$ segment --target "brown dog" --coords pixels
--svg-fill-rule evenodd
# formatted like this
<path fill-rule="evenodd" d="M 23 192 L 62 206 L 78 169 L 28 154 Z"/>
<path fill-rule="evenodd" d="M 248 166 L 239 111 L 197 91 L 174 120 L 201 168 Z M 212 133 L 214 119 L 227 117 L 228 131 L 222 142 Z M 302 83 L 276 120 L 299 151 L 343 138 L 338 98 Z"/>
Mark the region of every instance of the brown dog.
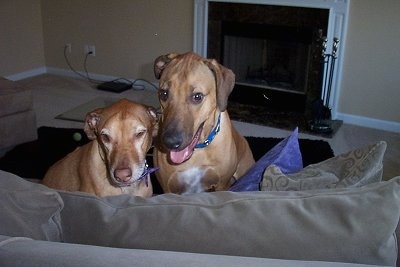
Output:
<path fill-rule="evenodd" d="M 170 54 L 158 57 L 153 65 L 156 78 L 160 80 L 159 98 L 162 111 L 162 116 L 159 123 L 159 130 L 157 142 L 154 152 L 154 163 L 160 168 L 156 173 L 157 178 L 164 192 L 185 193 L 226 190 L 234 181 L 242 176 L 254 163 L 254 158 L 246 140 L 233 127 L 226 109 L 229 95 L 234 88 L 235 76 L 231 70 L 221 65 L 215 60 L 203 58 L 193 53 L 184 54 Z"/>
<path fill-rule="evenodd" d="M 85 133 L 91 141 L 85 145 L 78 148 L 50 167 L 43 180 L 43 184 L 56 189 L 70 191 L 82 191 L 101 196 L 128 194 L 145 197 L 151 197 L 153 192 L 146 164 L 146 155 L 152 144 L 153 133 L 156 133 L 157 117 L 154 109 L 128 100 L 123 99 L 107 107 L 97 109 L 87 114 L 84 129 Z"/>

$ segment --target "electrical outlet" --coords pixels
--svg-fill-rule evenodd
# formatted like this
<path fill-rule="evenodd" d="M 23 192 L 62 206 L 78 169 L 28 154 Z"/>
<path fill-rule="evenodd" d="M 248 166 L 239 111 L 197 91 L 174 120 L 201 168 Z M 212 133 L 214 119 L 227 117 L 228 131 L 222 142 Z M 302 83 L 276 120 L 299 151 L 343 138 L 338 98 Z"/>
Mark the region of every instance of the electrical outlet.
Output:
<path fill-rule="evenodd" d="M 72 45 L 70 43 L 66 43 L 65 46 L 66 51 L 67 53 L 71 53 L 72 51 Z"/>
<path fill-rule="evenodd" d="M 84 51 L 85 55 L 89 54 L 91 56 L 95 56 L 95 46 L 93 45 L 85 45 L 84 47 Z"/>

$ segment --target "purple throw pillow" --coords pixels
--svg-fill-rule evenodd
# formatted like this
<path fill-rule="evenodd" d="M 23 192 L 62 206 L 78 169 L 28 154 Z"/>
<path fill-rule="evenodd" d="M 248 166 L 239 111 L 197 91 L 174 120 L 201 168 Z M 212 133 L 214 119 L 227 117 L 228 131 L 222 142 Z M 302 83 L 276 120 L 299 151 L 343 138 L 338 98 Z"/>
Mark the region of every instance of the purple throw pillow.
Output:
<path fill-rule="evenodd" d="M 228 190 L 229 191 L 237 192 L 244 191 L 259 191 L 264 171 L 269 165 L 273 164 L 279 167 L 284 174 L 292 173 L 300 171 L 303 168 L 302 157 L 299 146 L 298 137 L 298 127 L 290 135 L 276 145 L 254 164 L 252 168 L 248 170 L 246 174 L 236 181 Z"/>

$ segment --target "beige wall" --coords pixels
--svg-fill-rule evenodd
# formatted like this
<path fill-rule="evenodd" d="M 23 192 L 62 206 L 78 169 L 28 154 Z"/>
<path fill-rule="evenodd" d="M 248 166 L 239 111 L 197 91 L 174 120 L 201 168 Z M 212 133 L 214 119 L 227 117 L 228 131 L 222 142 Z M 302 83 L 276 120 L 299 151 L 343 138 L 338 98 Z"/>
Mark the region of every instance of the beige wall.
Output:
<path fill-rule="evenodd" d="M 50 67 L 67 68 L 63 55 L 64 44 L 71 43 L 72 51 L 70 58 L 74 66 L 81 70 L 84 57 L 84 44 L 96 45 L 96 56 L 88 59 L 88 72 L 130 78 L 143 78 L 154 81 L 153 68 L 153 62 L 156 57 L 162 54 L 174 51 L 185 52 L 192 49 L 193 15 L 193 0 L 119 0 L 115 1 L 103 0 L 74 0 L 64 1 L 42 0 L 42 8 L 46 65 Z"/>
<path fill-rule="evenodd" d="M 0 75 L 5 76 L 38 68 L 44 67 L 45 63 L 43 45 L 43 37 L 40 0 L 0 0 Z"/>
<path fill-rule="evenodd" d="M 400 0 L 351 0 L 347 36 L 340 96 L 339 103 L 339 112 L 378 119 L 391 121 L 400 122 Z"/>
<path fill-rule="evenodd" d="M 82 65 L 84 59 L 83 46 L 87 44 L 96 45 L 96 56 L 88 59 L 88 70 L 92 73 L 131 78 L 142 78 L 154 81 L 152 70 L 153 61 L 158 55 L 170 52 L 184 52 L 192 49 L 193 21 L 193 0 L 187 0 L 68 0 L 0 0 L 0 54 L 2 61 L 0 65 L 0 75 L 5 76 L 45 66 L 64 69 L 68 69 L 63 56 L 64 43 L 72 43 L 71 63 L 79 70 L 83 70 Z M 400 0 L 351 0 L 348 26 L 340 95 L 338 102 L 338 115 L 353 122 L 359 119 L 375 119 L 388 123 L 398 129 L 400 128 Z"/>

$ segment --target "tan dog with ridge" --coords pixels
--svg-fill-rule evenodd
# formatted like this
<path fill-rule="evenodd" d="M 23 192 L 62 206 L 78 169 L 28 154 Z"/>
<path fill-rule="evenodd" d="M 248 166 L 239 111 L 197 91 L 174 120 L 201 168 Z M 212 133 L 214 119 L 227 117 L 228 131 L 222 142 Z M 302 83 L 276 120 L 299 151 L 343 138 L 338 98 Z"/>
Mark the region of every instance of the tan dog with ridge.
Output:
<path fill-rule="evenodd" d="M 87 114 L 84 129 L 85 133 L 91 141 L 83 146 L 79 147 L 49 168 L 42 183 L 56 189 L 70 191 L 82 191 L 92 193 L 99 196 L 104 196 L 124 194 L 131 194 L 137 196 L 148 197 L 152 196 L 153 191 L 146 162 L 146 155 L 152 144 L 152 139 L 157 127 L 157 117 L 154 109 L 125 99 L 123 99 L 107 107 L 97 109 Z"/>
<path fill-rule="evenodd" d="M 216 60 L 203 58 L 193 53 L 171 54 L 161 56 L 156 59 L 154 65 L 155 78 L 160 79 L 159 97 L 162 113 L 159 124 L 159 130 L 154 155 L 154 164 L 160 168 L 156 173 L 157 178 L 164 192 L 171 192 L 180 194 L 226 190 L 234 181 L 242 176 L 254 163 L 254 158 L 245 138 L 238 133 L 232 125 L 226 109 L 229 95 L 233 89 L 235 81 L 235 75 L 231 70 L 219 64 Z"/>

